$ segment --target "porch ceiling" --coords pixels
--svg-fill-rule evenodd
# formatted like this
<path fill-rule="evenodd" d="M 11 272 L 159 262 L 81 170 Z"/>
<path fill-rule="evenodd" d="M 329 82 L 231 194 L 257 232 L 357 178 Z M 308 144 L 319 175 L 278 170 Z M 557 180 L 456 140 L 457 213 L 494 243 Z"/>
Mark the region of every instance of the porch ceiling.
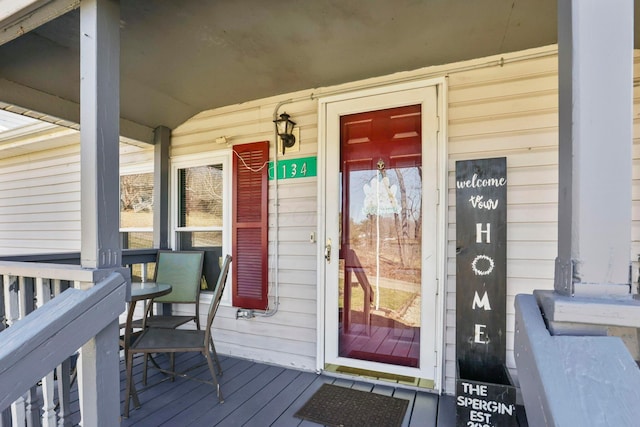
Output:
<path fill-rule="evenodd" d="M 431 1 L 421 0 L 320 0 L 306 1 L 264 0 L 215 1 L 121 0 L 121 116 L 148 131 L 160 125 L 174 128 L 192 116 L 204 110 L 292 91 L 337 84 L 390 73 L 552 44 L 557 40 L 557 20 L 556 1 L 487 0 L 470 2 L 466 0 Z M 79 10 L 75 9 L 0 46 L 0 108 L 15 105 L 57 118 L 77 123 L 79 116 Z M 20 0 L 36 7 L 44 3 L 62 3 L 64 7 L 79 2 L 56 0 L 52 2 Z M 0 17 L 0 31 L 10 27 Z M 144 140 L 141 134 L 126 135 Z"/>

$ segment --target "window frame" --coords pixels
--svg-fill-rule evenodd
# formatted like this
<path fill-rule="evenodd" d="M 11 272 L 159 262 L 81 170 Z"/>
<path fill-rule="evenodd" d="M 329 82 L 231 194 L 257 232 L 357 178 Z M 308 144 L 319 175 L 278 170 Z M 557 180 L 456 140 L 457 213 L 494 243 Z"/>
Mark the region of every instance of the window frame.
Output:
<path fill-rule="evenodd" d="M 231 150 L 220 151 L 200 153 L 173 158 L 171 163 L 170 190 L 170 243 L 172 248 L 177 249 L 178 235 L 181 232 L 222 232 L 222 254 L 231 253 L 231 182 L 232 178 L 231 171 Z M 223 190 L 223 205 L 222 209 L 223 217 L 222 226 L 196 227 L 179 227 L 179 198 L 180 192 L 178 187 L 180 183 L 179 170 L 189 168 L 207 166 L 216 164 L 222 164 Z M 231 293 L 228 285 L 223 293 L 221 304 L 226 305 L 231 305 Z M 209 302 L 214 293 L 205 291 L 200 293 L 202 302 Z"/>

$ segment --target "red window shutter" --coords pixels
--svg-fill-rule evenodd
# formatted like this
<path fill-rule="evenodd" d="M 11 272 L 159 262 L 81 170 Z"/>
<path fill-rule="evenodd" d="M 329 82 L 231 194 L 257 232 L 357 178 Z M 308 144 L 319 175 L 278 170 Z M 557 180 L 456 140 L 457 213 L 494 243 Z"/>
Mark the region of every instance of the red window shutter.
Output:
<path fill-rule="evenodd" d="M 233 295 L 232 300 L 234 306 L 244 308 L 266 310 L 268 305 L 267 291 L 268 287 L 268 169 L 266 165 L 268 161 L 269 145 L 268 141 L 260 142 L 234 146 L 233 167 L 233 243 L 232 255 L 234 264 L 232 278 Z"/>

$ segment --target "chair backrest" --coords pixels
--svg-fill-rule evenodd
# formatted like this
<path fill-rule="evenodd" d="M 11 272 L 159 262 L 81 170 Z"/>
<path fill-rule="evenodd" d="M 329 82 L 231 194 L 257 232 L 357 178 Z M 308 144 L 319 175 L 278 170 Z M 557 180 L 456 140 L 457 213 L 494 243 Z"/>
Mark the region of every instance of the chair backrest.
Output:
<path fill-rule="evenodd" d="M 204 251 L 158 251 L 156 263 L 156 269 L 154 282 L 169 284 L 173 287 L 171 293 L 161 297 L 155 298 L 153 302 L 172 303 L 196 303 L 199 299 L 204 256 Z"/>
<path fill-rule="evenodd" d="M 215 286 L 214 292 L 209 308 L 207 319 L 207 325 L 205 331 L 206 335 L 210 337 L 211 331 L 211 327 L 216 313 L 224 290 L 232 258 L 231 255 L 226 255 L 222 266 L 221 271 Z M 205 342 L 209 338 L 205 338 Z"/>

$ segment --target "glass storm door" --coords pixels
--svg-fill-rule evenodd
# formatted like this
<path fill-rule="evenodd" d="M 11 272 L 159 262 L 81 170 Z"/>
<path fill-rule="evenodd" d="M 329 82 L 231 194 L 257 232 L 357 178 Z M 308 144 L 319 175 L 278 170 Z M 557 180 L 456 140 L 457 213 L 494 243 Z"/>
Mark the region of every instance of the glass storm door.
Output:
<path fill-rule="evenodd" d="M 444 204 L 439 204 L 438 175 L 438 123 L 436 87 L 406 84 L 390 92 L 375 90 L 326 99 L 321 105 L 322 130 L 328 142 L 319 151 L 326 156 L 323 197 L 325 234 L 324 293 L 323 363 L 325 368 L 348 372 L 372 371 L 385 375 L 404 376 L 428 380 L 437 388 L 437 342 L 439 319 L 438 280 L 438 248 L 444 246 L 443 237 L 438 238 L 438 218 L 442 219 Z"/>
<path fill-rule="evenodd" d="M 341 117 L 341 243 L 339 251 L 339 346 L 338 353 L 340 357 L 419 368 L 421 327 L 421 250 L 422 184 L 421 121 L 421 105 L 416 105 L 350 115 Z"/>

